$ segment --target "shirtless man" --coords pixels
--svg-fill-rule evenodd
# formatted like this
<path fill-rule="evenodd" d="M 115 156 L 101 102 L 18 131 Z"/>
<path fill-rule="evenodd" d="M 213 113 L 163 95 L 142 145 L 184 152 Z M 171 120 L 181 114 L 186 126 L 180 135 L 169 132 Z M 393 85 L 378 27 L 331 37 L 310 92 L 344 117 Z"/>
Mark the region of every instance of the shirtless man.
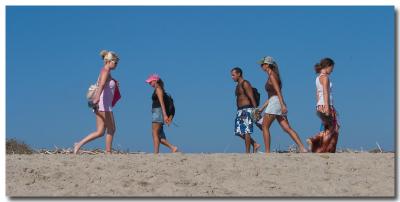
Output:
<path fill-rule="evenodd" d="M 231 70 L 231 75 L 233 80 L 238 83 L 236 87 L 235 94 L 237 99 L 236 104 L 237 102 L 237 112 L 235 122 L 235 134 L 245 140 L 246 153 L 250 153 L 250 145 L 254 146 L 253 147 L 253 153 L 257 152 L 260 146 L 250 137 L 253 132 L 253 121 L 251 117 L 251 113 L 253 109 L 257 107 L 251 84 L 246 80 L 244 80 L 242 70 L 238 67 L 236 67 Z"/>

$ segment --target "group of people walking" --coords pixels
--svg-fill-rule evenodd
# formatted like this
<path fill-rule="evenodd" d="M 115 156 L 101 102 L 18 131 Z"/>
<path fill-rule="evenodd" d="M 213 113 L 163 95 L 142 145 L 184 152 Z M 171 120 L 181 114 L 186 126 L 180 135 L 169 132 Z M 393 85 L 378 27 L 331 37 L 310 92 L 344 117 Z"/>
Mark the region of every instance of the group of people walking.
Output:
<path fill-rule="evenodd" d="M 236 97 L 237 109 L 235 124 L 235 134 L 245 140 L 246 153 L 250 153 L 251 145 L 255 154 L 261 146 L 251 136 L 254 124 L 262 131 L 266 153 L 270 153 L 270 146 L 271 142 L 270 133 L 270 128 L 272 123 L 276 119 L 284 131 L 290 135 L 290 136 L 298 146 L 299 152 L 335 152 L 339 131 L 339 125 L 337 119 L 337 114 L 333 105 L 332 88 L 332 84 L 329 79 L 334 67 L 334 61 L 329 58 L 325 58 L 315 65 L 315 70 L 317 74 L 316 83 L 316 94 L 317 98 L 316 111 L 318 116 L 321 120 L 321 130 L 313 137 L 311 137 L 306 140 L 310 147 L 306 149 L 295 130 L 291 128 L 287 115 L 288 111 L 282 93 L 282 82 L 280 76 L 277 62 L 271 56 L 267 56 L 258 62 L 262 70 L 266 72 L 268 77 L 265 86 L 265 90 L 268 95 L 268 99 L 260 106 L 260 95 L 256 89 L 252 87 L 251 83 L 243 78 L 243 72 L 241 68 L 236 67 L 231 70 L 231 74 L 232 78 L 237 84 L 235 92 Z M 118 83 L 111 75 L 111 71 L 116 69 L 119 61 L 119 57 L 115 52 L 102 50 L 100 54 L 105 64 L 101 69 L 97 84 L 97 88 L 89 101 L 89 105 L 93 110 L 96 117 L 96 131 L 91 133 L 78 142 L 74 146 L 74 154 L 77 154 L 82 146 L 89 142 L 106 134 L 106 153 L 111 153 L 112 149 L 112 143 L 116 128 L 112 109 L 121 97 L 119 92 Z M 178 147 L 168 142 L 163 129 L 164 124 L 170 125 L 175 114 L 174 109 L 170 109 L 172 98 L 166 93 L 163 80 L 158 75 L 154 74 L 149 76 L 146 82 L 155 90 L 151 96 L 152 102 L 152 135 L 154 147 L 154 153 L 159 153 L 160 144 L 166 145 L 172 152 L 178 152 Z"/>
<path fill-rule="evenodd" d="M 237 84 L 235 92 L 236 95 L 237 111 L 235 123 L 235 134 L 245 140 L 246 153 L 250 153 L 250 147 L 253 146 L 253 152 L 257 152 L 260 146 L 251 136 L 254 124 L 262 131 L 265 147 L 265 152 L 269 154 L 271 141 L 270 134 L 270 128 L 272 123 L 276 119 L 282 128 L 293 140 L 297 144 L 299 152 L 308 152 L 308 151 L 321 153 L 326 152 L 335 153 L 339 130 L 336 111 L 333 106 L 332 85 L 329 79 L 329 75 L 333 72 L 334 62 L 331 58 L 325 58 L 315 65 L 315 70 L 318 75 L 316 79 L 317 95 L 316 111 L 321 120 L 321 131 L 316 135 L 307 139 L 309 146 L 309 151 L 304 146 L 295 130 L 290 126 L 287 114 L 288 110 L 282 94 L 282 83 L 277 62 L 271 56 L 267 56 L 258 62 L 262 70 L 267 73 L 268 78 L 265 84 L 265 90 L 268 94 L 268 98 L 263 105 L 259 107 L 257 102 L 258 92 L 254 89 L 249 81 L 244 79 L 242 69 L 238 67 L 233 68 L 231 71 L 232 78 Z"/>

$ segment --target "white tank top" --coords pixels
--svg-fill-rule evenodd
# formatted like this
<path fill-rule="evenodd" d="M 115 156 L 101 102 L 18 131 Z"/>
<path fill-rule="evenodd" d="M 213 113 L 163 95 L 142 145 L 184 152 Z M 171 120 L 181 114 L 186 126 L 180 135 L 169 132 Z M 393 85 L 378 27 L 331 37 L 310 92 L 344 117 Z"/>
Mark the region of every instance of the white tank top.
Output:
<path fill-rule="evenodd" d="M 326 104 L 324 103 L 323 88 L 322 84 L 320 83 L 320 79 L 319 79 L 321 75 L 321 73 L 316 79 L 316 83 L 318 98 L 317 107 L 318 105 L 322 105 Z M 330 94 L 329 95 L 330 101 L 330 105 L 333 105 L 332 86 L 332 82 L 329 83 L 329 87 L 330 91 L 329 89 Z"/>

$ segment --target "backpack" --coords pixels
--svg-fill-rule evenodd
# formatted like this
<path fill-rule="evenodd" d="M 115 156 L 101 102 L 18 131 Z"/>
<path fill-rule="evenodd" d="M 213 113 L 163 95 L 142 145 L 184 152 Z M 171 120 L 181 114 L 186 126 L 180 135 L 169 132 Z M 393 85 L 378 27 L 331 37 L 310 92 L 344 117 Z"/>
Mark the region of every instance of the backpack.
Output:
<path fill-rule="evenodd" d="M 174 101 L 172 97 L 168 93 L 164 92 L 164 100 L 166 111 L 166 113 L 168 117 L 172 115 L 174 118 L 175 114 L 175 110 Z"/>
<path fill-rule="evenodd" d="M 256 105 L 258 105 L 255 107 L 258 107 L 260 103 L 260 94 L 256 88 L 252 87 L 252 89 L 255 101 L 256 101 Z M 249 82 L 245 80 L 246 81 L 243 81 L 241 86 L 245 92 L 243 85 L 244 82 Z M 245 93 L 248 98 L 246 91 Z"/>
<path fill-rule="evenodd" d="M 260 94 L 257 89 L 253 87 L 252 89 L 253 91 L 253 95 L 254 95 L 257 107 L 259 106 L 260 102 Z"/>

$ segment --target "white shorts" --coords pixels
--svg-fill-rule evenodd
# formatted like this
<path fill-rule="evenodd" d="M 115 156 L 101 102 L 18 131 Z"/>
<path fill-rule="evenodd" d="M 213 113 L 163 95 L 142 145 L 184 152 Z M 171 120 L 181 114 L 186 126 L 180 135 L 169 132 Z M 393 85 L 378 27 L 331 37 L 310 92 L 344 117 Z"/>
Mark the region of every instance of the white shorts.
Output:
<path fill-rule="evenodd" d="M 280 104 L 278 96 L 271 96 L 273 97 L 269 98 L 269 102 L 265 110 L 264 111 L 265 114 L 282 115 L 283 115 L 281 109 L 281 104 Z"/>

